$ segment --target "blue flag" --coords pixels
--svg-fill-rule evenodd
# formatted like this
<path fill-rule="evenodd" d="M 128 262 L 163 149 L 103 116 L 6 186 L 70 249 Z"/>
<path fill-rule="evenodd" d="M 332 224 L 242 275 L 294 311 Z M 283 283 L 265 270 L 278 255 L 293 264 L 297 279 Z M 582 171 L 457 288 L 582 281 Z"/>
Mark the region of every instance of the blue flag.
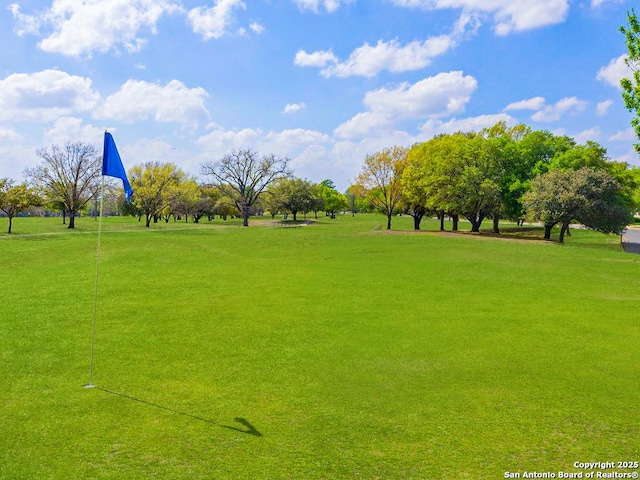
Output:
<path fill-rule="evenodd" d="M 105 131 L 102 170 L 102 175 L 120 178 L 123 182 L 126 200 L 129 204 L 133 191 L 129 182 L 123 165 L 115 143 L 111 134 Z"/>

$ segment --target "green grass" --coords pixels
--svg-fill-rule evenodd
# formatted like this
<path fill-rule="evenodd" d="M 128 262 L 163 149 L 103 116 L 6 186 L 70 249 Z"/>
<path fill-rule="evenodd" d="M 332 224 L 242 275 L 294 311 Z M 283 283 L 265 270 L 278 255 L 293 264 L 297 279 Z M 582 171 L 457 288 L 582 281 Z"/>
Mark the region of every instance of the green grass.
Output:
<path fill-rule="evenodd" d="M 238 221 L 158 224 L 147 230 L 133 219 L 105 218 L 100 263 L 99 303 L 93 380 L 98 389 L 82 389 L 88 381 L 94 283 L 97 221 L 77 219 L 78 232 L 67 231 L 58 219 L 15 219 L 15 235 L 0 234 L 0 363 L 3 373 L 0 379 L 0 479 L 234 478 L 303 479 L 360 478 L 409 479 L 504 478 L 504 471 L 574 471 L 573 462 L 638 460 L 640 449 L 640 388 L 639 257 L 622 253 L 618 239 L 576 229 L 565 244 L 459 236 L 385 234 L 383 216 L 325 218 L 300 229 L 269 226 L 238 227 Z M 410 230 L 411 218 L 394 218 L 394 228 Z M 426 222 L 424 228 L 436 230 L 436 222 Z"/>

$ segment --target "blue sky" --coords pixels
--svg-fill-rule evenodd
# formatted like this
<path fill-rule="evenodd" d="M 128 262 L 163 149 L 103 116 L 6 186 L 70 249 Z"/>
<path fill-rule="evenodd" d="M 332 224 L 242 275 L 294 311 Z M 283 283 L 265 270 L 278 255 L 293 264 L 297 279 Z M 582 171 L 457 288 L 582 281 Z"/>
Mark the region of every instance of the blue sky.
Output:
<path fill-rule="evenodd" d="M 113 134 L 126 167 L 146 161 L 170 161 L 197 176 L 204 161 L 216 160 L 236 147 L 289 156 L 296 175 L 316 182 L 331 177 L 342 191 L 355 179 L 365 156 L 386 147 L 425 141 L 437 133 L 479 129 L 501 120 L 574 136 L 580 143 L 594 139 L 606 147 L 611 158 L 639 165 L 629 124 L 632 115 L 624 109 L 618 86 L 620 77 L 631 76 L 623 60 L 625 46 L 618 27 L 626 23 L 626 12 L 638 3 L 625 0 L 78 0 L 19 0 L 0 10 L 0 177 L 20 179 L 25 168 L 38 163 L 36 149 L 69 141 L 83 141 L 100 147 L 105 128 Z"/>

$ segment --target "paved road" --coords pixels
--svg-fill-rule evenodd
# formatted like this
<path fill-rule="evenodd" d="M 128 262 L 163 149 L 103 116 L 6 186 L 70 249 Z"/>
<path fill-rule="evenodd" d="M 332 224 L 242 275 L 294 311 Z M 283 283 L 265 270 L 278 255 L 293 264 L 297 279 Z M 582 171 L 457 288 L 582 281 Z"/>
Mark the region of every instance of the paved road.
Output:
<path fill-rule="evenodd" d="M 640 254 L 640 229 L 631 228 L 623 231 L 622 241 L 622 245 L 625 252 L 631 253 L 635 253 Z"/>

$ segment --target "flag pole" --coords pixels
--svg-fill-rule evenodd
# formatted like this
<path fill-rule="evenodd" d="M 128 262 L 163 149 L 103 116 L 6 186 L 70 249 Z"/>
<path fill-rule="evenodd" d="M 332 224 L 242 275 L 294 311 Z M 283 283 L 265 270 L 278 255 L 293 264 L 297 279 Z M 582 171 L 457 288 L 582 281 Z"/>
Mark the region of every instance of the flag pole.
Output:
<path fill-rule="evenodd" d="M 104 182 L 104 174 L 101 177 L 100 203 L 99 212 L 98 236 L 96 258 L 96 272 L 94 292 L 94 299 L 93 318 L 91 340 L 90 366 L 89 383 L 83 387 L 85 388 L 95 388 L 93 381 L 94 353 L 95 335 L 97 316 L 98 299 L 99 261 L 103 211 L 104 189 L 105 180 Z"/>

